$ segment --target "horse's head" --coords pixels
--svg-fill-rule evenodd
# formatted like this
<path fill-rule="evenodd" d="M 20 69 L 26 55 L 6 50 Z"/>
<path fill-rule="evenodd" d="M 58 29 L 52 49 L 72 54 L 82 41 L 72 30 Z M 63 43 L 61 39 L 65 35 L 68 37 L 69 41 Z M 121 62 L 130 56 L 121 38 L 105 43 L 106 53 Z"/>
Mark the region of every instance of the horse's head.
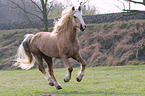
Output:
<path fill-rule="evenodd" d="M 78 10 L 75 10 L 74 6 L 73 8 L 72 6 L 73 16 L 74 20 L 73 18 L 73 22 L 74 28 L 75 26 L 78 30 L 78 28 L 82 31 L 84 31 L 86 27 L 86 25 L 82 17 L 83 15 L 81 11 L 81 7 L 79 6 Z"/>

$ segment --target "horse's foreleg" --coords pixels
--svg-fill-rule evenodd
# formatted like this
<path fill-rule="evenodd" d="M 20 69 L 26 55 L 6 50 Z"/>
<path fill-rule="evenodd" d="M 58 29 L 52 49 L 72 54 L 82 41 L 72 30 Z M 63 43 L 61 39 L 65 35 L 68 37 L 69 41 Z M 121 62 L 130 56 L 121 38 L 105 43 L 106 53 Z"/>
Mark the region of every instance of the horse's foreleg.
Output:
<path fill-rule="evenodd" d="M 81 63 L 81 69 L 76 79 L 79 83 L 82 79 L 85 73 L 85 71 L 86 63 L 84 59 L 82 59 L 82 57 L 78 54 L 74 56 L 73 59 L 74 59 L 80 63 Z"/>
<path fill-rule="evenodd" d="M 51 57 L 45 56 L 43 57 L 47 64 L 47 67 L 48 67 L 48 71 L 52 79 L 51 81 L 49 81 L 49 85 L 51 85 L 52 86 L 55 85 L 56 89 L 60 90 L 59 89 L 62 89 L 61 85 L 58 83 L 54 75 L 54 73 L 53 73 L 53 62 L 52 62 L 52 58 Z M 52 80 L 54 80 L 52 81 Z M 54 83 L 53 82 L 54 82 Z"/>
<path fill-rule="evenodd" d="M 73 68 L 68 59 L 69 58 L 63 57 L 62 59 L 64 63 L 67 67 L 68 68 L 67 73 L 67 74 L 64 79 L 64 82 L 68 82 L 71 78 L 71 74 L 73 70 Z"/>

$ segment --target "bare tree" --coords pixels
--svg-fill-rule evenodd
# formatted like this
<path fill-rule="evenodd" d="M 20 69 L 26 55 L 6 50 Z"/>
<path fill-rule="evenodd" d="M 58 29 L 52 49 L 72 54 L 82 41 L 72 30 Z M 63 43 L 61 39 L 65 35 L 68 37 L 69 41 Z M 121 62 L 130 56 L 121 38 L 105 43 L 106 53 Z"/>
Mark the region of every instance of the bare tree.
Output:
<path fill-rule="evenodd" d="M 18 4 L 18 3 L 13 0 L 8 0 L 14 5 L 16 5 L 14 6 L 20 9 L 25 13 L 26 17 L 31 24 L 35 27 L 36 27 L 33 23 L 33 22 L 30 18 L 29 16 L 32 15 L 30 16 L 34 16 L 38 18 L 43 22 L 44 30 L 44 31 L 48 31 L 48 15 L 53 5 L 54 0 L 53 0 L 50 2 L 47 1 L 49 0 L 38 0 L 40 1 L 36 0 L 20 0 L 23 6 L 23 7 Z M 30 6 L 33 7 L 33 8 L 35 12 L 35 13 L 28 11 L 26 7 L 26 2 L 29 3 Z M 40 30 L 39 27 L 38 29 Z M 40 14 L 42 15 L 39 15 Z"/>

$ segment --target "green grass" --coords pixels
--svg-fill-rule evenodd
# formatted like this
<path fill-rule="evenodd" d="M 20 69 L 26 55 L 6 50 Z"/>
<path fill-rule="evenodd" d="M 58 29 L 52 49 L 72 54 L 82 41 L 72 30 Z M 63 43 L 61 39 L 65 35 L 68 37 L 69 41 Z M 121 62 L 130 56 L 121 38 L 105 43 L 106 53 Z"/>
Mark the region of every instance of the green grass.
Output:
<path fill-rule="evenodd" d="M 66 68 L 64 68 L 54 69 L 56 77 L 60 84 L 62 85 L 63 89 L 61 90 L 56 90 L 55 87 L 48 86 L 47 82 L 44 78 L 44 76 L 37 70 L 39 69 L 25 70 L 12 70 L 0 71 L 0 96 L 40 96 L 46 94 L 52 94 L 52 96 L 144 96 L 145 94 L 145 66 L 143 65 L 141 66 L 125 66 L 105 67 L 100 67 L 86 68 L 86 72 L 85 76 L 82 81 L 78 83 L 75 79 L 79 70 L 79 68 L 74 68 L 74 69 L 71 81 L 67 83 L 64 83 L 63 80 L 66 74 Z"/>

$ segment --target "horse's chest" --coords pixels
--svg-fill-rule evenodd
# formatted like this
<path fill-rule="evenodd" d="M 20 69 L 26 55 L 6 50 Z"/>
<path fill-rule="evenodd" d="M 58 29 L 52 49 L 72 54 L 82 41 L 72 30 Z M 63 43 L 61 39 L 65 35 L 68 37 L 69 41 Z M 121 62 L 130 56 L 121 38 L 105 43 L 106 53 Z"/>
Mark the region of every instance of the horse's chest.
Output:
<path fill-rule="evenodd" d="M 69 57 L 73 56 L 75 54 L 79 51 L 79 47 L 78 44 L 73 44 L 69 45 L 69 44 L 65 46 L 63 50 L 64 53 Z"/>

